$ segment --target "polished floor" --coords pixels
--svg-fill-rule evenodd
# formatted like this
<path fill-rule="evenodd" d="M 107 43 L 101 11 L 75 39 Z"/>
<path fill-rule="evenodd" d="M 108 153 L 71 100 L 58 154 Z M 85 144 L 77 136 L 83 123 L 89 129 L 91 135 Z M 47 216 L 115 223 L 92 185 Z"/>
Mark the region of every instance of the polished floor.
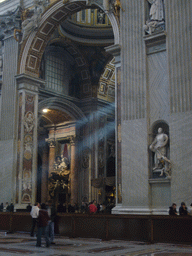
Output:
<path fill-rule="evenodd" d="M 50 246 L 49 248 L 46 248 L 44 239 L 42 242 L 42 247 L 38 248 L 36 246 L 36 238 L 31 237 L 28 233 L 11 233 L 0 232 L 0 256 L 9 255 L 9 256 L 16 255 L 21 255 L 44 256 L 89 256 L 93 255 L 100 256 L 100 255 L 104 256 L 192 256 L 192 245 L 170 244 L 147 244 L 143 242 L 121 241 L 114 240 L 108 241 L 102 241 L 98 239 L 92 239 L 72 238 L 57 236 L 55 238 L 55 244 Z"/>

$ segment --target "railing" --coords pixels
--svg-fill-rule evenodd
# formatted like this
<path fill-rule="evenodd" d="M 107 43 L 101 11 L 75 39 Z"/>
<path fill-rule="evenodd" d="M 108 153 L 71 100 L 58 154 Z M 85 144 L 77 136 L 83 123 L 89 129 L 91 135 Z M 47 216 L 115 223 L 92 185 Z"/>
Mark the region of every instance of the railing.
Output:
<path fill-rule="evenodd" d="M 151 243 L 158 242 L 187 243 L 192 243 L 192 218 L 188 216 L 184 217 L 178 216 L 174 217 L 168 216 L 144 215 L 113 215 L 97 214 L 93 215 L 83 214 L 58 214 L 55 226 L 55 233 L 65 236 L 71 237 L 94 238 L 98 238 L 104 240 L 119 239 L 123 240 L 142 241 Z M 11 232 L 19 231 L 30 232 L 31 226 L 31 217 L 29 213 L 21 213 L 0 213 L 0 230 L 3 230 Z"/>

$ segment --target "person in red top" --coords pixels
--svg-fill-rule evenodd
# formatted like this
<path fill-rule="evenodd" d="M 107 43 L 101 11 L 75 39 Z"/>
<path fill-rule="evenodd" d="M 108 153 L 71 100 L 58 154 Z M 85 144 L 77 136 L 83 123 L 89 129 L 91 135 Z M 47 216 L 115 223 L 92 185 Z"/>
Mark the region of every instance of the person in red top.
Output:
<path fill-rule="evenodd" d="M 94 201 L 89 205 L 89 213 L 92 214 L 96 213 L 97 211 L 96 200 L 92 200 Z"/>
<path fill-rule="evenodd" d="M 39 210 L 38 224 L 38 228 L 37 239 L 36 247 L 41 247 L 41 236 L 44 234 L 45 239 L 46 243 L 46 247 L 49 247 L 50 245 L 48 230 L 48 225 L 50 218 L 46 209 L 46 205 L 44 203 L 42 204 L 41 205 L 41 210 Z"/>

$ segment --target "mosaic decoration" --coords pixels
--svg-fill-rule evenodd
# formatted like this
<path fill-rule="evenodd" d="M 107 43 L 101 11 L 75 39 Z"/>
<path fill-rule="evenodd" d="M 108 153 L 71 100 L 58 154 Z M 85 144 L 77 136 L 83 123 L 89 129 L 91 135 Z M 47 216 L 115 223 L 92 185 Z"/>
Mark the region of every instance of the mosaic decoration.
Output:
<path fill-rule="evenodd" d="M 99 83 L 98 94 L 98 98 L 101 98 L 107 100 L 111 102 L 113 102 L 115 98 L 115 72 L 114 57 L 106 66 L 104 71 L 100 78 Z"/>

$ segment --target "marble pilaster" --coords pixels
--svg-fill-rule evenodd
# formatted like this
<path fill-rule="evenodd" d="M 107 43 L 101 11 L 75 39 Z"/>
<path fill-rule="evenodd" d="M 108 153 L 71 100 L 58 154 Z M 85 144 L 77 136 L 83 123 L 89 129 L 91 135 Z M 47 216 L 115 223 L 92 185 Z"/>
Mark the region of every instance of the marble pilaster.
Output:
<path fill-rule="evenodd" d="M 23 74 L 16 77 L 18 93 L 18 115 L 17 150 L 17 159 L 16 182 L 16 208 L 25 208 L 26 204 L 30 203 L 34 204 L 36 200 L 37 174 L 37 131 L 38 109 L 38 87 L 44 82 L 40 79 L 35 79 Z"/>
<path fill-rule="evenodd" d="M 78 166 L 77 149 L 77 138 L 73 137 L 71 139 L 71 172 L 70 176 L 71 180 L 71 204 L 77 203 L 78 201 Z"/>
<path fill-rule="evenodd" d="M 121 50 L 120 45 L 115 45 L 105 48 L 106 51 L 112 53 L 115 58 L 115 68 L 116 66 L 115 73 L 116 80 L 115 83 L 115 118 L 116 122 L 115 126 L 116 136 L 115 135 L 116 141 L 115 140 L 116 150 L 115 148 L 116 155 L 116 205 L 121 204 L 122 202 L 122 169 L 121 165 L 122 157 L 121 159 L 122 150 L 121 146 L 122 148 L 121 142 L 122 144 L 121 137 L 121 106 L 121 78 Z"/>
<path fill-rule="evenodd" d="M 55 155 L 56 157 L 55 153 L 56 155 L 55 151 L 56 141 L 53 139 L 48 139 L 47 141 L 49 145 L 49 175 L 50 177 L 51 173 L 54 169 Z"/>
<path fill-rule="evenodd" d="M 45 148 L 42 155 L 42 171 L 41 188 L 41 200 L 42 202 L 46 202 L 48 198 L 48 189 L 47 191 L 48 185 L 48 165 L 49 167 L 48 151 L 46 147 Z"/>

